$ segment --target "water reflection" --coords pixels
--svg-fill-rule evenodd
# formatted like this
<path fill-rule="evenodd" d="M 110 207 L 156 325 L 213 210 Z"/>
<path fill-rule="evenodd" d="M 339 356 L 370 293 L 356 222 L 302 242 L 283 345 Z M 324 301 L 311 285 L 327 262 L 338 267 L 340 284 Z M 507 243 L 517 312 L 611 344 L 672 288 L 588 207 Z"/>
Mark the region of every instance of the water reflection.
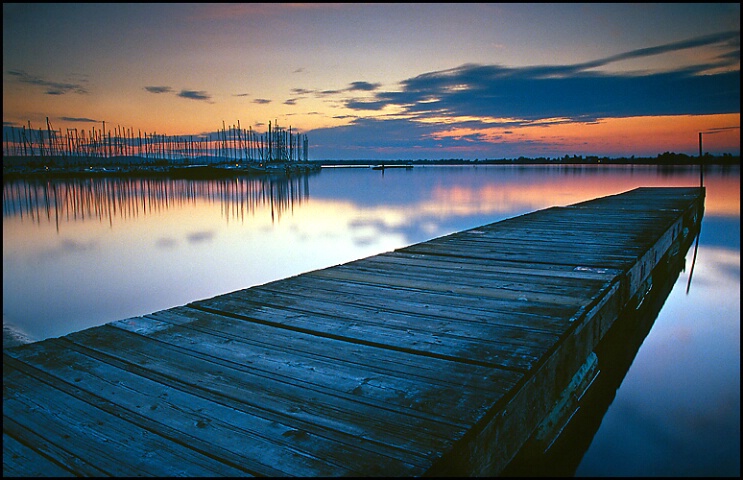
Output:
<path fill-rule="evenodd" d="M 3 183 L 3 217 L 18 216 L 36 223 L 53 222 L 59 234 L 61 222 L 96 220 L 113 225 L 116 218 L 127 219 L 177 208 L 203 200 L 221 205 L 221 213 L 227 219 L 237 219 L 244 220 L 246 215 L 254 215 L 257 210 L 268 210 L 272 221 L 280 220 L 282 215 L 309 198 L 308 174 L 295 176 L 276 176 L 242 177 L 208 181 L 146 178 L 106 178 L 40 179 L 18 180 Z"/>
<path fill-rule="evenodd" d="M 646 186 L 697 186 L 700 172 L 692 168 L 660 169 L 653 167 L 416 167 L 412 170 L 390 169 L 383 175 L 369 169 L 328 169 L 306 177 L 209 180 L 113 179 L 3 182 L 3 315 L 37 341 L 109 322 L 148 313 L 383 252 L 546 207 L 570 204 Z M 690 292 L 686 295 L 687 276 L 681 276 L 636 355 L 575 474 L 585 476 L 708 474 L 739 475 L 740 407 L 740 171 L 711 168 L 704 173 L 707 198 Z"/>
<path fill-rule="evenodd" d="M 435 228 L 446 221 L 480 217 L 484 223 L 555 205 L 566 205 L 628 190 L 640 186 L 694 186 L 698 181 L 698 172 L 691 167 L 599 167 L 595 165 L 540 167 L 531 166 L 497 167 L 418 167 L 414 172 L 401 169 L 382 175 L 359 169 L 339 169 L 295 176 L 242 177 L 217 180 L 186 180 L 147 178 L 106 178 L 38 179 L 3 181 L 3 218 L 16 216 L 38 223 L 53 223 L 59 231 L 62 222 L 95 220 L 113 225 L 116 219 L 135 219 L 141 216 L 177 210 L 203 201 L 220 206 L 222 218 L 244 220 L 246 215 L 266 212 L 273 222 L 309 201 L 312 175 L 313 198 L 337 203 L 347 201 L 356 209 L 363 209 L 366 217 L 379 225 L 419 232 L 408 239 L 418 242 L 420 235 L 436 235 L 457 230 L 460 226 Z M 710 168 L 707 178 L 708 187 L 707 210 L 711 215 L 740 216 L 739 183 L 735 173 Z"/>
<path fill-rule="evenodd" d="M 26 327 L 28 335 L 41 339 L 231 291 L 382 252 L 554 205 L 565 205 L 625 191 L 641 186 L 689 186 L 698 183 L 698 171 L 682 167 L 673 174 L 653 167 L 610 167 L 461 166 L 390 169 L 384 176 L 370 169 L 329 169 L 307 175 L 288 177 L 244 177 L 204 181 L 148 178 L 74 178 L 3 182 L 3 312 L 11 320 Z M 708 186 L 702 243 L 739 249 L 739 174 L 710 169 L 705 179 Z"/>

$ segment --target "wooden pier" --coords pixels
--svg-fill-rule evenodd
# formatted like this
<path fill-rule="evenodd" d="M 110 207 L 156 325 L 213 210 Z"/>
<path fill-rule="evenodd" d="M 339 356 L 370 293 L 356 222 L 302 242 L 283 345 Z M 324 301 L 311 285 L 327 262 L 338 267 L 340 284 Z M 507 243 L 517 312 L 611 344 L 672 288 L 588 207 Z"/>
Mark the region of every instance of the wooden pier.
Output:
<path fill-rule="evenodd" d="M 576 392 L 590 384 L 594 348 L 621 313 L 642 303 L 656 267 L 686 252 L 700 224 L 704 208 L 704 188 L 643 188 L 566 207 L 554 207 L 457 233 L 371 257 L 56 338 L 3 350 L 3 475 L 310 476 L 346 476 L 498 475 L 530 438 L 555 436 Z"/>

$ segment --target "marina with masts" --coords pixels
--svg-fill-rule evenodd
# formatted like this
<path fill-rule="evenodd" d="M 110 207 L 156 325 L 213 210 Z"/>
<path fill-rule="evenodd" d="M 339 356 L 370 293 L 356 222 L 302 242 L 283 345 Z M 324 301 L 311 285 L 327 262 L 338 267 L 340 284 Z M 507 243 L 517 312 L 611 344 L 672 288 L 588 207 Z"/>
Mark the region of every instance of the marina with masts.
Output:
<path fill-rule="evenodd" d="M 105 122 L 100 122 L 100 128 L 82 129 L 55 129 L 47 117 L 45 127 L 34 128 L 30 121 L 22 127 L 6 128 L 3 141 L 4 169 L 28 168 L 46 171 L 59 171 L 100 170 L 115 167 L 130 169 L 158 167 L 206 166 L 257 171 L 308 163 L 309 137 L 293 129 L 279 126 L 278 120 L 268 123 L 267 131 L 261 133 L 250 127 L 242 129 L 239 119 L 235 125 L 227 126 L 224 121 L 217 131 L 200 135 L 168 135 L 117 125 L 113 127 Z"/>

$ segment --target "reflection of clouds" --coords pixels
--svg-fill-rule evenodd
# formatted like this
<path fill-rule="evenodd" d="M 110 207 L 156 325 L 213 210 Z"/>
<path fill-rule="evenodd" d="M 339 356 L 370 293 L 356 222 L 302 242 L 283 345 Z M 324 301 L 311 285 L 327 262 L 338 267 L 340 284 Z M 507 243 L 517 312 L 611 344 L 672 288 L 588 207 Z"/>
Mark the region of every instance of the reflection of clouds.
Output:
<path fill-rule="evenodd" d="M 439 215 L 403 207 L 397 209 L 388 205 L 388 207 L 364 210 L 358 214 L 362 217 L 351 218 L 347 224 L 351 232 L 354 243 L 364 247 L 378 243 L 385 239 L 401 239 L 400 247 L 440 236 L 459 229 L 460 227 L 446 224 Z M 468 216 L 456 216 L 446 217 L 443 219 L 457 222 L 464 220 L 469 224 Z"/>
<path fill-rule="evenodd" d="M 357 237 L 355 236 L 353 239 L 353 243 L 357 246 L 361 247 L 365 247 L 373 245 L 378 241 L 378 237 L 375 235 L 367 235 L 369 236 Z"/>
<path fill-rule="evenodd" d="M 352 233 L 352 238 L 355 245 L 362 247 L 367 247 L 379 242 L 380 238 L 399 234 L 398 229 L 390 226 L 385 222 L 383 218 L 353 218 L 347 223 Z"/>
<path fill-rule="evenodd" d="M 735 257 L 734 263 L 730 262 L 731 263 L 725 262 L 726 263 L 717 264 L 723 277 L 727 277 L 728 280 L 732 280 L 736 281 L 740 284 L 740 258 L 739 253 Z"/>
<path fill-rule="evenodd" d="M 94 241 L 84 242 L 67 239 L 62 239 L 57 246 L 41 252 L 40 256 L 45 258 L 58 259 L 66 255 L 91 251 L 97 248 L 97 243 Z"/>
<path fill-rule="evenodd" d="M 370 235 L 383 236 L 402 236 L 406 243 L 416 242 L 450 233 L 461 228 L 474 226 L 473 222 L 478 223 L 489 223 L 531 210 L 527 205 L 514 206 L 513 201 L 494 199 L 496 189 L 465 189 L 461 188 L 443 189 L 436 187 L 433 191 L 433 198 L 427 198 L 413 204 L 389 204 L 372 207 L 366 207 L 353 205 L 350 212 L 353 216 L 347 223 L 354 236 L 365 237 Z"/>
<path fill-rule="evenodd" d="M 519 185 L 520 189 L 496 184 L 488 184 L 478 188 L 455 186 L 446 188 L 438 187 L 432 191 L 434 202 L 424 206 L 428 210 L 437 212 L 442 215 L 465 215 L 499 213 L 514 211 L 527 211 L 540 209 L 550 205 L 555 196 L 545 195 L 545 189 L 538 186 L 528 185 Z"/>
<path fill-rule="evenodd" d="M 705 218 L 710 215 L 732 218 L 738 223 L 740 216 L 740 170 L 738 168 L 728 172 L 724 171 L 720 172 L 714 170 L 710 173 L 705 174 L 704 178 L 704 182 L 707 189 L 707 195 L 705 199 Z M 718 176 L 716 173 L 722 173 Z"/>
<path fill-rule="evenodd" d="M 159 237 L 156 242 L 156 246 L 162 248 L 173 248 L 177 245 L 177 241 L 173 238 L 169 237 Z"/>
<path fill-rule="evenodd" d="M 93 241 L 87 242 L 83 242 L 67 239 L 63 239 L 60 243 L 60 250 L 70 253 L 71 252 L 86 251 L 94 249 L 97 243 Z"/>
<path fill-rule="evenodd" d="M 708 328 L 712 328 L 716 325 L 732 323 L 739 339 L 740 330 L 739 326 L 740 312 L 740 250 L 709 247 L 700 245 L 693 271 L 691 269 L 693 258 L 693 247 L 686 257 L 686 279 L 689 289 L 688 295 L 695 301 L 688 304 L 686 310 L 680 315 L 713 319 L 713 323 L 704 323 Z M 690 283 L 687 281 L 691 274 Z"/>
<path fill-rule="evenodd" d="M 739 294 L 740 274 L 740 250 L 737 251 L 720 248 L 700 247 L 697 258 L 697 265 L 703 268 L 694 271 L 694 276 L 692 282 L 700 281 L 704 280 L 712 284 L 732 285 Z M 688 253 L 687 259 L 691 258 Z"/>
<path fill-rule="evenodd" d="M 423 222 L 421 226 L 421 229 L 425 232 L 429 234 L 434 234 L 439 231 L 440 231 L 440 228 L 439 224 L 435 222 L 430 221 L 428 222 Z"/>
<path fill-rule="evenodd" d="M 199 243 L 207 241 L 211 241 L 215 235 L 215 231 L 202 231 L 198 232 L 194 232 L 187 235 L 187 239 L 189 243 Z"/>
<path fill-rule="evenodd" d="M 704 471 L 714 472 L 721 467 L 717 461 L 720 451 L 734 451 L 738 460 L 740 433 L 740 249 L 712 247 L 701 244 L 699 248 L 693 273 L 690 272 L 694 246 L 686 254 L 686 267 L 677 280 L 630 367 L 611 406 L 602 420 L 603 436 L 597 435 L 602 445 L 592 445 L 584 461 L 593 462 L 599 458 L 620 464 L 622 458 L 645 458 L 633 452 L 652 453 L 658 459 L 672 463 L 679 472 L 713 458 Z M 628 464 L 612 471 L 619 476 L 635 476 L 651 470 L 645 466 Z M 678 454 L 680 447 L 689 453 L 680 460 Z M 684 288 L 691 274 L 692 278 L 690 292 Z M 606 450 L 605 455 L 597 454 L 596 449 Z M 703 225 L 702 240 L 706 233 Z"/>
<path fill-rule="evenodd" d="M 382 231 L 389 230 L 388 224 L 384 220 L 383 218 L 353 218 L 348 222 L 348 226 L 353 230 L 357 231 L 361 230 L 368 231 Z"/>

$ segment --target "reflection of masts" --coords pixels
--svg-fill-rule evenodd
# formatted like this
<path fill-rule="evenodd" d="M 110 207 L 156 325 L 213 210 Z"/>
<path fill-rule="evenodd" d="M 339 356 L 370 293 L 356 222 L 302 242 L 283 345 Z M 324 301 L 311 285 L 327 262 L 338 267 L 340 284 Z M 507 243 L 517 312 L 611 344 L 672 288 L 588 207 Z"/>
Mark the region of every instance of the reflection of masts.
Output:
<path fill-rule="evenodd" d="M 295 205 L 308 198 L 309 183 L 306 175 L 290 176 L 245 177 L 207 181 L 173 180 L 145 178 L 95 178 L 60 180 L 35 180 L 3 182 L 3 216 L 18 216 L 22 219 L 27 216 L 35 223 L 55 221 L 59 232 L 59 220 L 65 218 L 69 221 L 106 220 L 112 227 L 114 217 L 125 219 L 167 210 L 171 208 L 193 204 L 199 199 L 221 203 L 224 217 L 244 219 L 245 210 L 254 215 L 262 207 L 269 209 L 272 220 L 280 219 L 284 212 L 292 212 Z"/>

